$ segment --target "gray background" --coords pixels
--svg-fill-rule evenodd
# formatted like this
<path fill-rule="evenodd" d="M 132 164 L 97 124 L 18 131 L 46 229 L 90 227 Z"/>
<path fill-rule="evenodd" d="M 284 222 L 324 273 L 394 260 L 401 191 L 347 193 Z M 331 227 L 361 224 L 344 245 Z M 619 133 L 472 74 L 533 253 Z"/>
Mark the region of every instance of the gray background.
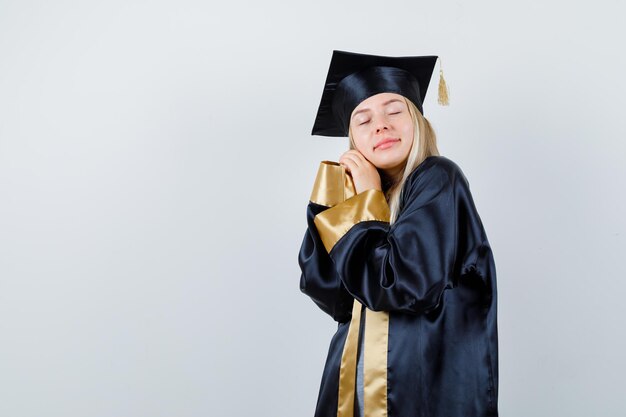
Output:
<path fill-rule="evenodd" d="M 426 2 L 317 1 L 313 2 L 101 1 L 0 1 L 0 415 L 9 417 L 46 416 L 312 416 L 323 366 L 335 323 L 299 291 L 298 250 L 304 234 L 306 205 L 320 160 L 336 160 L 347 148 L 347 140 L 309 136 L 333 48 L 382 55 L 440 55 L 450 90 L 450 107 L 436 105 L 437 66 L 425 104 L 425 113 L 437 130 L 441 153 L 458 163 L 467 177 L 495 255 L 499 286 L 500 406 L 502 416 L 624 416 L 623 389 L 625 337 L 622 327 L 626 245 L 624 220 L 626 65 L 622 44 L 624 7 L 620 1 Z"/>

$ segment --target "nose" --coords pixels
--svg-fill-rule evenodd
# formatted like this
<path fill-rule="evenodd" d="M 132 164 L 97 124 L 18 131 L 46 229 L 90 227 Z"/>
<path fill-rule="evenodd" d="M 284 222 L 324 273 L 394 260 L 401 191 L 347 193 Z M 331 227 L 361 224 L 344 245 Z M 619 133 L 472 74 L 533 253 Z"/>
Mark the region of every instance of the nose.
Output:
<path fill-rule="evenodd" d="M 375 122 L 376 133 L 379 133 L 388 130 L 389 128 L 387 119 L 384 117 L 378 117 Z"/>

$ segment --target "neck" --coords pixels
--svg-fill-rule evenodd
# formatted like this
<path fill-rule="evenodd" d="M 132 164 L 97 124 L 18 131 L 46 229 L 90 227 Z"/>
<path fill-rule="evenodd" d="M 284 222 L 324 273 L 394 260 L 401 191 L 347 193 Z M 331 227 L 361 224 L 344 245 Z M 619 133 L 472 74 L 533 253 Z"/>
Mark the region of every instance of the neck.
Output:
<path fill-rule="evenodd" d="M 386 194 L 389 189 L 400 181 L 402 177 L 404 167 L 400 166 L 399 168 L 395 168 L 390 170 L 380 170 L 379 172 L 381 176 L 381 181 L 383 190 Z"/>
<path fill-rule="evenodd" d="M 402 176 L 405 166 L 405 164 L 402 164 L 398 166 L 393 168 L 387 169 L 381 169 L 381 177 L 384 176 L 386 181 L 386 182 L 390 182 L 393 183 L 399 181 Z"/>

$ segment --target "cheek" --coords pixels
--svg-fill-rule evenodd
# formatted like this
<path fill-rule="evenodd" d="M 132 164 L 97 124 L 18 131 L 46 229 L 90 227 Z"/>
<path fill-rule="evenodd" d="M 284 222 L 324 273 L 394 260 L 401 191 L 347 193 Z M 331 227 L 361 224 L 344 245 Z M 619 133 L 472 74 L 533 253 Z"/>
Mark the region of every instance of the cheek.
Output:
<path fill-rule="evenodd" d="M 413 122 L 409 119 L 404 125 L 403 130 L 403 136 L 409 139 L 410 143 L 412 141 L 414 132 Z"/>
<path fill-rule="evenodd" d="M 356 137 L 354 139 L 354 143 L 357 150 L 364 156 L 369 160 L 373 154 L 371 149 L 371 145 L 368 144 L 367 141 L 358 141 Z"/>
<path fill-rule="evenodd" d="M 408 154 L 411 148 L 413 142 L 414 130 L 413 125 L 411 121 L 410 121 L 404 126 L 403 131 L 403 137 L 406 138 L 403 145 L 404 151 L 408 156 Z"/>
<path fill-rule="evenodd" d="M 362 151 L 365 147 L 365 143 L 366 145 L 367 141 L 364 135 L 358 133 L 353 130 L 352 135 L 353 133 L 353 140 L 355 147 L 356 145 L 357 150 Z"/>

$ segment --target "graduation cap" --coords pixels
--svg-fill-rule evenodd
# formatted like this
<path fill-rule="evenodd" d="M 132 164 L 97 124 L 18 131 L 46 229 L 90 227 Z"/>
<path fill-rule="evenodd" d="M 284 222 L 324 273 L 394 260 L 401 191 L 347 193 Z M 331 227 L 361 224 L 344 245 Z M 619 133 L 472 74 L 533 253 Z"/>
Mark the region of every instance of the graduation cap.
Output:
<path fill-rule="evenodd" d="M 438 56 L 388 57 L 384 56 L 370 55 L 334 50 L 316 119 L 312 131 L 312 135 L 343 137 L 348 137 L 350 115 L 357 105 L 367 98 L 379 93 L 388 92 L 400 94 L 412 101 L 423 115 L 422 103 L 425 97 L 432 74 Z M 448 105 L 448 90 L 444 79 L 440 62 L 439 104 Z"/>

